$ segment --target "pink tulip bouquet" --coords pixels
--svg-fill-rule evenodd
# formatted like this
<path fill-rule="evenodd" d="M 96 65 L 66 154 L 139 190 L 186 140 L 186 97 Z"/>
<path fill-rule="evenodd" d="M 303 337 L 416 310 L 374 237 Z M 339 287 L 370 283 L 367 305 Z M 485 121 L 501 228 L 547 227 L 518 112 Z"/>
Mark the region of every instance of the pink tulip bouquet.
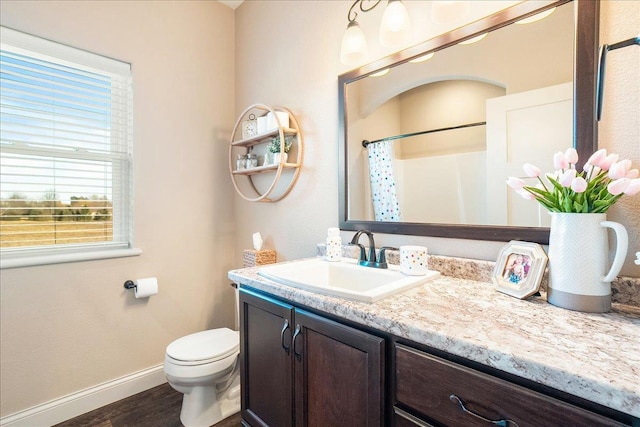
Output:
<path fill-rule="evenodd" d="M 554 155 L 554 165 L 556 172 L 548 173 L 542 179 L 540 169 L 533 165 L 527 163 L 523 167 L 526 174 L 529 178 L 537 178 L 539 183 L 535 186 L 527 186 L 524 180 L 514 177 L 509 177 L 506 183 L 525 199 L 536 200 L 551 212 L 578 213 L 603 213 L 624 195 L 633 195 L 640 192 L 640 181 L 638 169 L 632 169 L 630 159 L 620 160 L 617 154 L 608 154 L 604 148 L 595 152 L 584 166 L 583 171 L 578 173 L 575 168 L 578 161 L 578 154 L 574 148 L 570 148 L 564 152 L 559 152 Z"/>

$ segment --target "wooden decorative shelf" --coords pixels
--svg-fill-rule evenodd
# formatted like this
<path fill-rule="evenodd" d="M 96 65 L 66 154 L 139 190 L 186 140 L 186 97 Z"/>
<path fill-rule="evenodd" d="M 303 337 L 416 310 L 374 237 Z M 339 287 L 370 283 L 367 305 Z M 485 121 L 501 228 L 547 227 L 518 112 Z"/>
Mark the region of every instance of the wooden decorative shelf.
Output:
<path fill-rule="evenodd" d="M 262 104 L 255 104 L 248 107 L 238 118 L 235 124 L 229 146 L 229 170 L 235 189 L 242 198 L 248 201 L 276 202 L 285 197 L 291 190 L 299 175 L 302 164 L 303 154 L 303 137 L 297 121 L 290 111 L 282 107 L 272 107 Z M 253 152 L 254 147 L 268 143 L 278 135 L 283 142 L 286 136 L 295 136 L 292 145 L 292 151 L 288 153 L 290 162 L 283 162 L 244 169 L 236 169 L 235 159 L 237 154 Z M 269 113 L 286 112 L 289 116 L 289 126 L 276 128 L 248 138 L 239 138 L 242 133 L 242 122 L 252 114 L 258 117 Z M 259 190 L 257 185 L 253 178 L 260 179 L 262 184 L 261 188 L 267 187 L 267 190 Z M 263 176 L 273 175 L 272 181 L 266 186 Z M 281 178 L 288 179 L 283 185 L 277 186 Z M 246 180 L 243 186 L 239 180 Z M 290 158 L 292 153 L 295 153 L 294 159 Z M 284 170 L 289 172 L 283 175 Z"/>
<path fill-rule="evenodd" d="M 278 164 L 274 164 L 270 165 L 260 166 L 256 167 L 247 169 L 235 170 L 231 172 L 235 175 L 254 175 L 269 172 L 277 171 L 280 165 Z M 297 169 L 300 165 L 296 163 L 283 163 L 282 165 L 283 169 Z"/>
<path fill-rule="evenodd" d="M 279 129 L 276 128 L 265 133 L 260 134 L 252 137 L 231 142 L 231 146 L 247 147 L 251 147 L 260 144 L 269 142 L 272 138 L 279 134 Z M 294 135 L 298 133 L 297 129 L 285 128 L 281 128 L 285 136 L 290 135 Z"/>

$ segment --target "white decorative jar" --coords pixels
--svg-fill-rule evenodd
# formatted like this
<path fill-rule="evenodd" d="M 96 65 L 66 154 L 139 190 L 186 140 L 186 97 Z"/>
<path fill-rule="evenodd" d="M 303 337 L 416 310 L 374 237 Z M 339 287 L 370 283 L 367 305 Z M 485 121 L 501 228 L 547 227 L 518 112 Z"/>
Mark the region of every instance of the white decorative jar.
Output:
<path fill-rule="evenodd" d="M 606 221 L 605 213 L 551 213 L 552 217 L 550 232 L 548 256 L 549 260 L 549 282 L 547 299 L 549 303 L 560 307 L 583 312 L 608 312 L 611 308 L 611 282 L 621 270 L 628 249 L 628 237 L 625 227 L 616 222 Z M 616 253 L 610 268 L 608 268 L 609 250 L 607 228 L 611 228 L 616 234 Z"/>
<path fill-rule="evenodd" d="M 329 228 L 326 241 L 326 259 L 329 261 L 340 261 L 342 257 L 342 243 L 339 228 Z"/>
<path fill-rule="evenodd" d="M 273 153 L 274 164 L 285 163 L 287 162 L 288 158 L 288 153 Z"/>

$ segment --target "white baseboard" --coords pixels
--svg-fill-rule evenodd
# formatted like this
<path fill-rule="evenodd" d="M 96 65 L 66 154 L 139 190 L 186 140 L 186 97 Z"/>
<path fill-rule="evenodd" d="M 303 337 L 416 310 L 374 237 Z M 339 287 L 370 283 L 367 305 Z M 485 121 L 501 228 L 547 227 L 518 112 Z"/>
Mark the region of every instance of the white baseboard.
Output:
<path fill-rule="evenodd" d="M 160 364 L 83 390 L 13 414 L 0 418 L 0 427 L 44 427 L 53 425 L 70 419 L 106 405 L 162 384 L 166 382 L 163 365 Z"/>

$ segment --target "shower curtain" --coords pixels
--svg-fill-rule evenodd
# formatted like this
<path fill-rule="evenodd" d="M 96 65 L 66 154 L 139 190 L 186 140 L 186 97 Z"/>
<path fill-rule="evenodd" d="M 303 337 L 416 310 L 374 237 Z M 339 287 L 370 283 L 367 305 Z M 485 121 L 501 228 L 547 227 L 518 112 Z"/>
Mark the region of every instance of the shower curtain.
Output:
<path fill-rule="evenodd" d="M 401 221 L 401 214 L 396 192 L 396 183 L 393 174 L 393 143 L 390 141 L 381 141 L 376 143 L 372 143 L 367 146 L 369 163 L 370 184 L 375 217 L 375 221 Z"/>

